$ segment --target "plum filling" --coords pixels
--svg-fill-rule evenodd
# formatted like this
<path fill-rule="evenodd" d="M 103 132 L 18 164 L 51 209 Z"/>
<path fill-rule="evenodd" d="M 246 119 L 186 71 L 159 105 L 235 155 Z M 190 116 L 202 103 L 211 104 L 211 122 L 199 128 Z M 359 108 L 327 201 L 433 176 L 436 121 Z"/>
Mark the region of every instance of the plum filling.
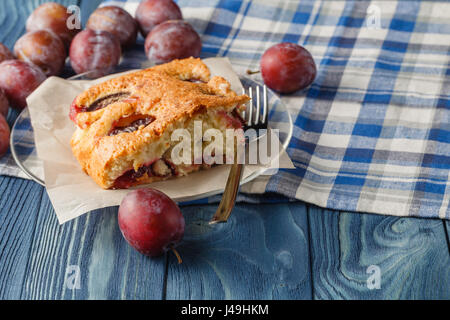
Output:
<path fill-rule="evenodd" d="M 194 83 L 206 83 L 206 82 L 199 79 L 195 79 L 191 78 L 191 79 L 184 80 L 186 81 Z"/>
<path fill-rule="evenodd" d="M 70 108 L 69 116 L 71 120 L 75 122 L 77 114 L 83 112 L 90 112 L 94 111 L 99 110 L 106 107 L 110 104 L 120 101 L 130 96 L 132 94 L 129 92 L 120 92 L 105 96 L 96 100 L 88 106 L 80 106 L 76 104 L 75 99 Z"/>
<path fill-rule="evenodd" d="M 130 96 L 131 92 L 120 92 L 112 94 L 111 94 L 98 99 L 93 102 L 90 106 L 86 108 L 85 112 L 90 112 L 98 110 L 104 108 L 109 105 L 113 103 L 117 102 L 125 98 Z"/>
<path fill-rule="evenodd" d="M 78 113 L 83 112 L 84 108 L 81 107 L 76 104 L 74 100 L 70 108 L 69 114 L 69 118 L 74 122 L 76 122 L 76 117 Z"/>
<path fill-rule="evenodd" d="M 162 158 L 148 164 L 142 166 L 136 171 L 133 169 L 126 171 L 123 175 L 116 179 L 112 188 L 115 189 L 125 189 L 129 188 L 134 185 L 137 180 L 146 174 L 149 177 L 163 177 L 172 176 L 176 175 L 176 171 L 174 165 L 169 161 Z"/>
<path fill-rule="evenodd" d="M 111 130 L 108 135 L 113 136 L 123 132 L 130 133 L 136 131 L 142 127 L 145 127 L 154 121 L 155 119 L 154 117 L 146 115 L 140 115 L 137 114 L 122 118 L 116 122 Z"/>
<path fill-rule="evenodd" d="M 229 113 L 225 111 L 220 111 L 218 112 L 219 116 L 223 118 L 226 122 L 228 128 L 241 129 L 244 125 L 245 127 L 245 122 L 242 118 L 237 109 L 235 109 L 230 113 Z"/>
<path fill-rule="evenodd" d="M 176 176 L 183 173 L 184 169 L 180 170 L 169 160 L 163 157 L 143 165 L 136 170 L 132 169 L 125 172 L 119 177 L 114 182 L 112 189 L 127 189 L 137 184 L 139 179 L 146 176 L 149 177 L 165 177 Z M 153 117 L 139 114 L 135 114 L 118 120 L 114 125 L 109 135 L 115 135 L 124 132 L 132 132 L 138 130 L 142 126 L 146 126 L 155 120 Z M 228 122 L 228 127 L 237 128 L 241 128 L 245 123 L 237 109 L 235 109 L 230 113 L 223 111 L 218 113 Z M 199 167 L 206 166 L 211 167 L 211 165 L 207 165 L 204 159 L 202 159 L 201 165 L 192 165 Z M 224 163 L 226 159 L 224 155 Z"/>
<path fill-rule="evenodd" d="M 243 119 L 241 115 L 237 110 L 235 107 L 232 112 L 232 116 L 240 122 L 241 126 L 245 126 L 246 124 L 245 120 Z"/>

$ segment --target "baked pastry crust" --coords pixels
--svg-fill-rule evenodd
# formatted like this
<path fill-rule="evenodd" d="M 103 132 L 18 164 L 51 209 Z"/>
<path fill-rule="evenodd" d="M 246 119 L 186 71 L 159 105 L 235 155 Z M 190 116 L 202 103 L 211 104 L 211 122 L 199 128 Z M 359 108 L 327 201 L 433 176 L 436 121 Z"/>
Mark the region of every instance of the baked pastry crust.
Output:
<path fill-rule="evenodd" d="M 238 128 L 236 108 L 241 108 L 250 98 L 245 95 L 238 95 L 230 89 L 230 84 L 222 77 L 210 77 L 209 68 L 199 59 L 187 58 L 124 75 L 94 86 L 76 97 L 71 107 L 70 118 L 77 124 L 77 129 L 72 138 L 71 145 L 73 153 L 86 173 L 90 175 L 98 185 L 105 189 L 130 187 L 139 184 L 166 179 L 172 176 L 183 175 L 207 166 L 203 164 L 197 165 L 175 167 L 165 155 L 171 146 L 170 133 L 176 129 L 191 126 L 193 119 L 205 120 L 214 126 Z M 156 173 L 148 168 L 156 164 Z M 118 183 L 125 177 L 126 183 Z M 211 118 L 222 117 L 223 121 Z"/>

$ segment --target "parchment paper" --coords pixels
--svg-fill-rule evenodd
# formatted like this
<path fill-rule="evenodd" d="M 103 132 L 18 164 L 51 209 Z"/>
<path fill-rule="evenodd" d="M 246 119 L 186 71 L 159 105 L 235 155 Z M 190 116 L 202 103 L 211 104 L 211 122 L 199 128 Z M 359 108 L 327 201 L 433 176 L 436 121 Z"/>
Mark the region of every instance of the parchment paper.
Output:
<path fill-rule="evenodd" d="M 70 81 L 55 77 L 50 77 L 36 90 L 28 97 L 27 101 L 35 137 L 35 144 L 39 158 L 43 161 L 44 171 L 44 179 L 47 191 L 56 213 L 58 219 L 61 224 L 93 210 L 106 207 L 119 205 L 124 196 L 130 190 L 103 190 L 87 175 L 82 171 L 70 148 L 70 140 L 76 127 L 68 117 L 69 107 L 75 97 L 80 93 L 93 85 L 118 75 L 111 75 L 106 77 L 92 81 L 82 81 L 78 80 Z M 229 166 L 223 165 L 211 169 L 190 174 L 189 176 L 153 183 L 148 186 L 161 190 L 176 201 L 184 201 L 219 192 L 224 188 L 228 176 Z M 232 69 L 231 65 L 227 58 L 212 58 L 203 60 L 210 69 L 212 75 L 221 75 L 231 83 L 233 90 L 240 93 L 242 87 L 239 78 Z M 244 170 L 243 179 L 266 167 L 255 165 L 247 165 Z M 286 153 L 282 153 L 279 160 L 280 168 L 294 168 Z"/>

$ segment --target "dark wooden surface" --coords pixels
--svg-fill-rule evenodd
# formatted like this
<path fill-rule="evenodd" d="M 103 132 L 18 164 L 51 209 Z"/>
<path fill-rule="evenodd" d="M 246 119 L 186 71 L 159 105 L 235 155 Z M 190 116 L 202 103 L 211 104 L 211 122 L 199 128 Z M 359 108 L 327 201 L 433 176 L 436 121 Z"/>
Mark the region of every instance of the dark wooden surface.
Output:
<path fill-rule="evenodd" d="M 9 177 L 0 177 L 0 299 L 332 299 L 450 299 L 450 254 L 448 242 L 450 223 L 438 220 L 392 217 L 325 210 L 302 203 L 261 205 L 239 204 L 227 224 L 211 227 L 206 222 L 216 209 L 215 205 L 189 206 L 181 208 L 187 222 L 185 239 L 179 250 L 183 258 L 183 264 L 179 265 L 172 254 L 156 259 L 149 259 L 135 252 L 123 239 L 117 226 L 117 207 L 94 211 L 80 218 L 60 226 L 44 189 L 33 182 Z M 24 31 L 24 22 L 31 11 L 43 1 L 15 0 L 2 0 L 0 4 L 0 41 L 11 48 L 16 40 Z M 367 282 L 371 265 L 380 268 L 381 289 L 369 289 Z M 100 1 L 85 1 L 67 0 L 60 3 L 81 5 L 83 21 Z M 79 288 L 68 285 L 66 280 L 72 275 L 72 268 L 79 268 L 81 279 Z"/>

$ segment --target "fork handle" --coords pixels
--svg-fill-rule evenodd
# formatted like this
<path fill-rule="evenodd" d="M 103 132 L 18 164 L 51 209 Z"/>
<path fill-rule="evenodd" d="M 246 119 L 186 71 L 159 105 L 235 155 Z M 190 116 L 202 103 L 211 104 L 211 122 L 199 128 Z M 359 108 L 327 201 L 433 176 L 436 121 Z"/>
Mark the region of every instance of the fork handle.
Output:
<path fill-rule="evenodd" d="M 223 223 L 227 221 L 234 207 L 239 188 L 241 178 L 243 169 L 243 164 L 235 162 L 231 166 L 225 189 L 220 203 L 218 208 L 214 215 L 210 221 L 209 224 Z"/>

